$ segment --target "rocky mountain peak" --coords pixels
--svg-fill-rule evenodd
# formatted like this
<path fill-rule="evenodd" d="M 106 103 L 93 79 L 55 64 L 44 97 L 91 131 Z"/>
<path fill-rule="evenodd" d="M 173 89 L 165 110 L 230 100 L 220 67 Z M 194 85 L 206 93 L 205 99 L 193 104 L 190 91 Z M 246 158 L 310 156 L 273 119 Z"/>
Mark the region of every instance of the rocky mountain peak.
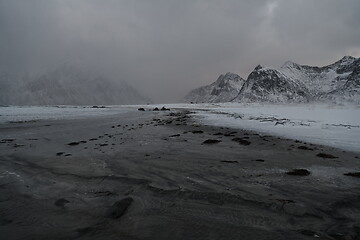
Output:
<path fill-rule="evenodd" d="M 254 70 L 254 71 L 258 71 L 264 68 L 264 66 L 263 66 L 259 64 L 259 65 L 256 66 Z"/>
<path fill-rule="evenodd" d="M 356 58 L 351 56 L 344 56 L 340 61 L 340 62 L 345 63 L 349 63 L 354 61 L 355 59 L 356 61 Z"/>
<path fill-rule="evenodd" d="M 294 62 L 290 61 L 286 61 L 281 68 L 293 68 L 300 69 L 300 65 Z"/>
<path fill-rule="evenodd" d="M 224 76 L 224 78 L 229 79 L 236 79 L 241 76 L 238 76 L 240 75 L 231 72 L 227 72 Z"/>
<path fill-rule="evenodd" d="M 249 102 L 280 102 L 284 103 L 293 102 L 308 102 L 312 101 L 331 102 L 340 102 L 338 103 L 350 102 L 360 104 L 360 58 L 355 58 L 351 56 L 344 56 L 342 59 L 330 65 L 322 67 L 303 65 L 288 61 L 279 69 L 266 67 L 262 65 L 258 65 L 249 75 L 246 81 L 236 74 L 228 73 L 219 77 L 217 81 L 210 85 L 192 91 L 188 94 L 186 99 L 191 99 L 195 102 L 222 102 L 226 101 Z"/>
<path fill-rule="evenodd" d="M 216 81 L 209 85 L 205 86 L 192 90 L 189 94 L 185 96 L 184 100 L 187 102 L 228 102 L 235 98 L 240 90 L 245 80 L 238 75 L 234 73 L 228 72 L 228 73 L 220 75 Z"/>
<path fill-rule="evenodd" d="M 237 74 L 229 72 L 228 72 L 224 75 L 220 75 L 214 84 L 222 84 L 232 82 L 236 82 L 244 80 Z"/>

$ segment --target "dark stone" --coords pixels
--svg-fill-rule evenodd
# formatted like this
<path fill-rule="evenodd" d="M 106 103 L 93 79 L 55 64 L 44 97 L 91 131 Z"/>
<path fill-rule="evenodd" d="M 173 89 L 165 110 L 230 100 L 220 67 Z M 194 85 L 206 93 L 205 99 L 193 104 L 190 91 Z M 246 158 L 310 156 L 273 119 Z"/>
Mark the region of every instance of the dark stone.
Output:
<path fill-rule="evenodd" d="M 64 152 L 59 152 L 55 154 L 58 156 L 60 156 L 64 154 Z"/>
<path fill-rule="evenodd" d="M 145 111 L 145 109 L 143 108 L 138 108 L 138 111 Z"/>
<path fill-rule="evenodd" d="M 320 154 L 315 155 L 322 158 L 330 158 L 334 159 L 335 158 L 339 158 L 330 154 L 322 153 L 318 153 Z"/>
<path fill-rule="evenodd" d="M 180 135 L 181 134 L 177 134 L 169 136 L 170 137 L 179 137 Z"/>
<path fill-rule="evenodd" d="M 280 203 L 285 204 L 296 203 L 292 200 L 288 199 L 274 199 L 277 201 L 282 202 Z"/>
<path fill-rule="evenodd" d="M 254 161 L 261 162 L 265 162 L 265 160 L 261 159 L 257 159 L 255 160 L 251 160 Z"/>
<path fill-rule="evenodd" d="M 215 136 L 224 135 L 220 132 L 213 134 Z"/>
<path fill-rule="evenodd" d="M 0 222 L 0 226 L 3 226 L 13 223 L 13 220 L 5 219 L 1 219 Z"/>
<path fill-rule="evenodd" d="M 156 107 L 152 110 L 154 111 L 158 111 L 160 110 Z"/>
<path fill-rule="evenodd" d="M 223 160 L 220 162 L 227 163 L 237 163 L 239 162 L 235 160 L 231 161 L 233 160 Z"/>
<path fill-rule="evenodd" d="M 236 136 L 234 134 L 238 133 L 234 131 L 233 132 L 229 132 L 224 134 L 224 136 Z"/>
<path fill-rule="evenodd" d="M 59 207 L 63 207 L 68 203 L 69 203 L 71 202 L 63 198 L 60 198 L 62 199 L 57 199 L 59 200 L 55 201 L 54 205 Z"/>
<path fill-rule="evenodd" d="M 300 176 L 306 176 L 310 175 L 310 172 L 308 170 L 304 169 L 293 169 L 293 170 L 286 173 L 287 175 Z"/>
<path fill-rule="evenodd" d="M 249 145 L 252 143 L 250 141 L 240 138 L 234 138 L 231 140 L 240 143 L 238 144 L 245 145 Z"/>
<path fill-rule="evenodd" d="M 224 136 L 229 137 L 234 137 L 235 135 L 234 134 L 226 133 L 225 132 Z"/>
<path fill-rule="evenodd" d="M 26 146 L 22 144 L 14 144 L 14 146 L 12 147 L 16 148 Z"/>
<path fill-rule="evenodd" d="M 354 177 L 360 178 L 360 172 L 348 172 L 350 173 L 346 173 L 343 175 Z"/>
<path fill-rule="evenodd" d="M 118 195 L 110 191 L 98 191 L 93 193 L 95 194 L 93 195 L 96 195 L 96 197 L 103 197 L 116 195 Z"/>
<path fill-rule="evenodd" d="M 170 111 L 170 109 L 168 108 L 163 107 L 162 106 L 161 111 Z"/>
<path fill-rule="evenodd" d="M 207 139 L 209 140 L 206 140 L 202 143 L 205 144 L 215 144 L 221 142 L 221 140 L 211 139 Z"/>
<path fill-rule="evenodd" d="M 94 106 L 91 107 L 93 108 L 107 108 L 104 106 L 98 106 L 94 105 Z"/>
<path fill-rule="evenodd" d="M 299 146 L 298 149 L 305 150 L 313 151 L 315 149 L 311 148 L 310 148 L 306 146 Z"/>
<path fill-rule="evenodd" d="M 79 145 L 79 142 L 72 142 L 70 143 L 67 144 L 71 146 Z"/>
<path fill-rule="evenodd" d="M 201 130 L 196 130 L 191 132 L 194 134 L 202 134 L 204 132 Z"/>
<path fill-rule="evenodd" d="M 130 197 L 128 197 L 114 203 L 106 212 L 105 216 L 108 218 L 117 219 L 124 215 L 126 211 L 133 201 L 134 200 Z"/>
<path fill-rule="evenodd" d="M 234 137 L 236 135 L 225 133 L 224 136 L 229 137 Z"/>

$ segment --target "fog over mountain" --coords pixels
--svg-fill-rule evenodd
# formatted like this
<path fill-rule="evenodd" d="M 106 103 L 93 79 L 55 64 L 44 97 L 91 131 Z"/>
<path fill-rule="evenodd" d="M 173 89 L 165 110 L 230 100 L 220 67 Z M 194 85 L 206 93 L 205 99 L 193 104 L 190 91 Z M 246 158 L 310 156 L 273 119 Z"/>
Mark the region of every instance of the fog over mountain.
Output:
<path fill-rule="evenodd" d="M 14 1 L 0 0 L 0 73 L 2 86 L 8 85 L 24 76 L 40 76 L 51 72 L 66 63 L 79 68 L 85 66 L 98 70 L 100 75 L 107 79 L 125 81 L 142 93 L 148 96 L 156 102 L 176 102 L 192 89 L 209 84 L 221 73 L 235 72 L 242 76 L 248 76 L 259 63 L 278 69 L 288 60 L 313 66 L 323 66 L 331 64 L 345 55 L 360 57 L 360 19 L 359 15 L 360 1 L 356 0 L 258 0 L 228 0 L 224 1 L 206 0 L 193 1 L 157 0 L 153 1 L 107 0 L 102 1 L 90 0 L 20 0 Z"/>
<path fill-rule="evenodd" d="M 139 104 L 150 103 L 151 100 L 141 95 L 134 89 L 124 81 L 117 79 L 110 79 L 100 75 L 89 69 L 81 69 L 68 65 L 64 65 L 54 70 L 35 77 L 31 77 L 27 75 L 19 78 L 12 76 L 13 81 L 8 81 L 9 76 L 2 80 L 3 84 L 0 89 L 0 105 L 94 105 L 99 104 L 106 105 Z"/>

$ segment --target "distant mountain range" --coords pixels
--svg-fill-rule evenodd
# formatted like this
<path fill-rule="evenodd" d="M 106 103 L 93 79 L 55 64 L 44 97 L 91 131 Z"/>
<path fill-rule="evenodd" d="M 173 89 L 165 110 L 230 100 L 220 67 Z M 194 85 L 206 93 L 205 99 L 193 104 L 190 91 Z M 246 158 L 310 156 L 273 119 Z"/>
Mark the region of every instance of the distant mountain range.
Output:
<path fill-rule="evenodd" d="M 13 79 L 6 75 L 0 76 L 0 104 L 3 105 L 106 105 L 129 104 L 142 104 L 152 102 L 147 98 L 142 96 L 124 81 L 114 81 L 100 75 L 93 74 L 88 71 L 81 70 L 72 66 L 65 65 L 55 70 L 38 76 L 30 78 L 26 76 Z"/>
<path fill-rule="evenodd" d="M 303 102 L 325 102 L 344 103 L 348 102 L 360 104 L 360 58 L 356 58 L 349 56 L 345 56 L 340 60 L 328 66 L 321 67 L 301 65 L 291 62 L 287 62 L 279 69 L 271 68 L 258 65 L 250 74 L 246 80 L 242 79 L 239 75 L 233 73 L 229 73 L 222 75 L 212 84 L 195 89 L 185 96 L 184 101 L 197 103 L 204 102 L 261 102 L 287 103 L 292 102 L 296 103 Z"/>

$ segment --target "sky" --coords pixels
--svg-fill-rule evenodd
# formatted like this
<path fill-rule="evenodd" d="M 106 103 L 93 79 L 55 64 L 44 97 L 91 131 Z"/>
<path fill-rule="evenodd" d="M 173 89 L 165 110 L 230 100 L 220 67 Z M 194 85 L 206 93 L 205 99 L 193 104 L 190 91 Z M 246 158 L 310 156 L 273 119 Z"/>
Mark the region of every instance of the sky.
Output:
<path fill-rule="evenodd" d="M 37 74 L 55 69 L 63 64 L 88 66 L 113 79 L 126 81 L 144 95 L 148 96 L 155 102 L 176 102 L 187 94 L 191 89 L 214 82 L 221 73 L 232 72 L 237 73 L 245 79 L 258 64 L 274 67 L 279 67 L 288 60 L 301 64 L 321 66 L 333 63 L 346 55 L 360 57 L 360 0 L 191 0 L 43 0 L 0 0 L 0 71 Z"/>

